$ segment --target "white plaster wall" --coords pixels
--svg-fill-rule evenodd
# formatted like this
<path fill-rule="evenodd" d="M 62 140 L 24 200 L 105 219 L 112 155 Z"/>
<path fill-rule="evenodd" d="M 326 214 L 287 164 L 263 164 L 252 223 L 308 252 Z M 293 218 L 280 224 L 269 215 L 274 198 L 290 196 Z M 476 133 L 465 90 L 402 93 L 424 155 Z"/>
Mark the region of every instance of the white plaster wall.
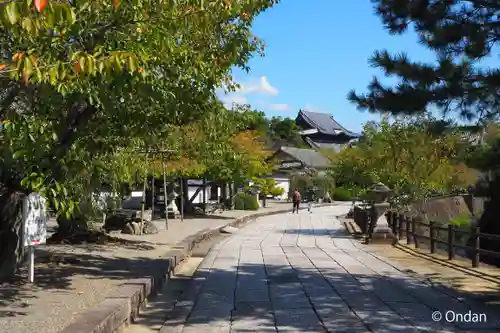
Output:
<path fill-rule="evenodd" d="M 284 192 L 282 196 L 280 197 L 284 200 L 286 200 L 287 199 L 290 188 L 290 180 L 285 178 L 274 178 L 277 183 L 277 186 L 283 188 L 284 190 Z"/>
<path fill-rule="evenodd" d="M 276 182 L 278 187 L 280 187 L 284 189 L 284 192 L 282 196 L 279 197 L 283 200 L 285 200 L 287 199 L 290 187 L 290 180 L 287 178 L 279 178 L 273 177 L 273 178 Z M 249 186 L 253 185 L 253 182 L 249 182 Z"/>
<path fill-rule="evenodd" d="M 203 189 L 199 191 L 198 195 L 194 198 L 193 203 L 197 204 L 199 203 L 203 203 Z M 188 189 L 188 197 L 191 198 L 194 194 L 198 188 L 198 186 L 189 186 Z M 206 202 L 209 202 L 210 197 L 211 187 L 210 186 L 206 186 L 205 192 L 206 194 Z"/>

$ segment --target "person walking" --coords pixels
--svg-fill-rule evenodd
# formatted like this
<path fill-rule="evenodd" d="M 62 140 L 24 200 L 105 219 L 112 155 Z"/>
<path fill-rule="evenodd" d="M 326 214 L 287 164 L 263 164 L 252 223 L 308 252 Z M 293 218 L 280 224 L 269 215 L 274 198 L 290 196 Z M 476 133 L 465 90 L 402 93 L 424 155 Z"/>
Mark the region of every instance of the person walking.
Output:
<path fill-rule="evenodd" d="M 307 193 L 308 211 L 310 213 L 312 213 L 312 206 L 315 200 L 315 193 L 313 189 L 309 189 Z"/>
<path fill-rule="evenodd" d="M 294 191 L 292 197 L 293 206 L 292 213 L 296 213 L 295 212 L 298 214 L 299 207 L 301 199 L 301 195 L 297 187 Z"/>

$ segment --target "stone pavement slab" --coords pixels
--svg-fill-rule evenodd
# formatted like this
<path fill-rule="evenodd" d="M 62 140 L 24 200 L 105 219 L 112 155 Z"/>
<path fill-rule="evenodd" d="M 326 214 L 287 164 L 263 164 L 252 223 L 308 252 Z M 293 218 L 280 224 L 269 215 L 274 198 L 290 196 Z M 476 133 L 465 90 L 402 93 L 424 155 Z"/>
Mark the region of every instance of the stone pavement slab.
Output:
<path fill-rule="evenodd" d="M 363 245 L 347 236 L 336 216 L 345 215 L 349 209 L 349 204 L 315 209 L 312 214 L 306 212 L 259 218 L 213 248 L 201 264 L 200 273 L 203 277 L 199 294 L 186 292 L 194 305 L 186 323 L 179 322 L 173 326 L 166 327 L 160 332 L 191 332 L 194 326 L 200 332 L 442 332 L 500 331 L 500 326 L 494 320 L 500 313 L 477 302 L 473 303 L 467 298 L 458 298 L 443 287 L 434 285 L 420 276 L 409 273 L 400 263 L 384 257 L 384 251 L 376 254 L 372 247 Z M 473 314 L 488 313 L 486 322 L 456 319 L 468 313 Z M 455 313 L 455 319 L 446 314 L 451 311 Z"/>

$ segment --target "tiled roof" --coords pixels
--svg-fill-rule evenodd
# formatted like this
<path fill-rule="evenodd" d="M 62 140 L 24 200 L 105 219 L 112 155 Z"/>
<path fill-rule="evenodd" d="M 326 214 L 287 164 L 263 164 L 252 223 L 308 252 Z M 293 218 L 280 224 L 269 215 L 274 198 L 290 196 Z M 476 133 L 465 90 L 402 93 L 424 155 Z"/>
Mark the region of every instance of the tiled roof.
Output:
<path fill-rule="evenodd" d="M 324 149 L 331 150 L 336 152 L 340 152 L 343 148 L 347 146 L 347 144 L 328 143 L 322 142 L 314 141 L 310 138 L 306 137 L 305 140 L 312 148 L 319 149 Z"/>
<path fill-rule="evenodd" d="M 330 166 L 330 162 L 327 158 L 317 151 L 313 149 L 306 149 L 291 147 L 281 147 L 280 150 L 285 153 L 291 156 L 297 160 L 301 162 L 306 166 L 316 168 L 325 168 Z"/>
<path fill-rule="evenodd" d="M 299 110 L 299 115 L 313 128 L 317 128 L 321 132 L 325 134 L 332 135 L 338 135 L 344 133 L 349 136 L 357 137 L 360 135 L 346 129 L 335 120 L 332 115 L 324 113 L 312 112 L 303 110 Z"/>

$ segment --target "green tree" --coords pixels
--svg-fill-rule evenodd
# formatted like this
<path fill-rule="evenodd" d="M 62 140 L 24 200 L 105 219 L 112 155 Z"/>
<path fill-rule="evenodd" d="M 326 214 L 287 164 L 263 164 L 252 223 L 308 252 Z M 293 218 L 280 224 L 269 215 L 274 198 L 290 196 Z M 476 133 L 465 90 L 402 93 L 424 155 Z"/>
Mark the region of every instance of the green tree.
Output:
<path fill-rule="evenodd" d="M 384 121 L 380 123 L 368 123 L 364 129 L 364 138 L 354 147 L 345 149 L 339 153 L 333 161 L 332 174 L 338 184 L 347 188 L 368 187 L 374 183 L 380 181 L 392 188 L 398 194 L 407 196 L 412 200 L 424 198 L 432 193 L 448 193 L 460 188 L 464 188 L 472 182 L 467 168 L 461 166 L 458 157 L 460 146 L 459 136 L 454 133 L 443 135 L 437 135 L 431 132 L 427 125 L 429 119 L 400 119 L 391 123 Z"/>
<path fill-rule="evenodd" d="M 295 120 L 287 117 L 284 118 L 280 117 L 274 117 L 269 120 L 269 134 L 272 140 L 277 141 L 285 142 L 287 144 L 298 147 L 303 147 L 305 145 L 299 133 L 301 129 L 296 125 Z"/>
<path fill-rule="evenodd" d="M 331 196 L 333 193 L 335 189 L 335 180 L 332 176 L 331 174 L 327 174 L 323 175 L 317 175 L 313 177 L 312 178 L 312 185 L 316 188 L 316 192 L 315 195 L 320 198 L 324 198 L 325 197 L 327 193 Z"/>
<path fill-rule="evenodd" d="M 370 84 L 368 94 L 359 95 L 352 91 L 349 95 L 349 99 L 361 108 L 374 112 L 387 112 L 393 114 L 404 114 L 415 115 L 434 109 L 441 111 L 443 115 L 472 120 L 483 125 L 488 122 L 497 120 L 499 109 L 500 69 L 495 64 L 489 66 L 481 61 L 491 56 L 498 57 L 498 45 L 500 41 L 500 22 L 498 14 L 500 7 L 499 1 L 469 0 L 438 0 L 434 1 L 396 0 L 375 0 L 376 11 L 389 31 L 394 34 L 403 34 L 412 26 L 420 38 L 420 42 L 438 55 L 435 63 L 423 63 L 410 60 L 407 54 L 392 55 L 387 51 L 376 52 L 371 61 L 372 65 L 381 69 L 388 75 L 400 80 L 395 87 L 382 85 L 376 77 Z M 499 149 L 493 149 L 488 152 L 493 155 L 487 159 L 492 163 L 485 168 L 493 170 L 489 186 L 490 200 L 479 223 L 483 232 L 500 234 L 500 226 L 496 220 L 500 213 L 500 178 L 497 171 Z M 481 246 L 486 249 L 500 251 L 500 245 L 496 241 L 486 240 Z"/>
<path fill-rule="evenodd" d="M 205 178 L 209 181 L 233 183 L 231 182 L 241 183 L 260 175 L 267 174 L 270 170 L 265 160 L 269 154 L 265 149 L 260 133 L 256 130 L 249 130 L 255 122 L 255 118 L 260 116 L 256 113 L 243 113 L 227 110 L 221 107 L 216 111 L 207 113 L 201 116 L 200 120 L 184 126 L 173 127 L 168 131 L 172 134 L 162 140 L 163 146 L 176 151 L 176 153 L 170 154 L 166 170 L 169 178 L 183 177 L 186 182 L 188 178 Z M 160 176 L 162 169 L 160 156 L 156 156 L 150 163 L 151 173 Z M 185 212 L 190 212 L 193 208 L 185 191 Z"/>
<path fill-rule="evenodd" d="M 252 180 L 253 184 L 258 185 L 260 188 L 260 195 L 263 201 L 265 207 L 265 205 L 267 196 L 269 195 L 274 196 L 279 196 L 283 194 L 284 193 L 284 189 L 278 186 L 278 184 L 275 179 L 271 178 L 260 178 L 254 177 Z"/>
<path fill-rule="evenodd" d="M 293 193 L 296 188 L 299 190 L 303 197 L 307 192 L 307 190 L 313 186 L 313 184 L 311 176 L 307 175 L 297 174 L 293 174 L 290 179 L 290 188 L 289 197 L 292 197 Z"/>
<path fill-rule="evenodd" d="M 20 206 L 22 197 L 32 191 L 40 192 L 49 199 L 50 204 L 63 216 L 74 214 L 80 205 L 82 190 L 90 194 L 98 183 L 94 171 L 103 169 L 103 164 L 94 157 L 113 158 L 114 152 L 135 154 L 140 159 L 138 152 L 153 144 L 156 138 L 168 136 L 171 125 L 182 126 L 219 107 L 215 92 L 216 86 L 230 85 L 230 70 L 234 65 L 247 70 L 246 63 L 252 55 L 261 51 L 262 43 L 249 32 L 254 17 L 278 1 L 198 2 L 190 0 L 172 2 L 151 0 L 127 2 L 113 1 L 46 2 L 34 10 L 32 1 L 5 1 L 0 6 L 0 113 L 3 121 L 1 155 L 2 159 L 0 205 L 0 278 L 13 272 L 22 256 Z M 99 174 L 109 178 L 119 171 L 108 168 Z"/>
<path fill-rule="evenodd" d="M 426 113 L 432 107 L 442 111 L 444 115 L 454 115 L 467 119 L 475 119 L 481 121 L 498 117 L 497 92 L 499 84 L 496 79 L 499 74 L 497 68 L 488 68 L 478 63 L 484 58 L 497 52 L 494 47 L 498 42 L 499 33 L 497 12 L 500 7 L 496 2 L 479 0 L 466 1 L 460 0 L 417 1 L 409 0 L 374 0 L 377 14 L 381 17 L 386 28 L 393 34 L 402 34 L 413 26 L 422 43 L 437 54 L 436 63 L 424 63 L 411 61 L 406 54 L 391 55 L 387 50 L 376 52 L 370 61 L 372 65 L 383 70 L 386 74 L 401 80 L 395 87 L 385 86 L 376 78 L 369 84 L 369 94 L 359 95 L 352 91 L 349 95 L 349 99 L 361 108 L 374 112 L 386 112 L 394 115 L 405 114 L 413 115 Z"/>

